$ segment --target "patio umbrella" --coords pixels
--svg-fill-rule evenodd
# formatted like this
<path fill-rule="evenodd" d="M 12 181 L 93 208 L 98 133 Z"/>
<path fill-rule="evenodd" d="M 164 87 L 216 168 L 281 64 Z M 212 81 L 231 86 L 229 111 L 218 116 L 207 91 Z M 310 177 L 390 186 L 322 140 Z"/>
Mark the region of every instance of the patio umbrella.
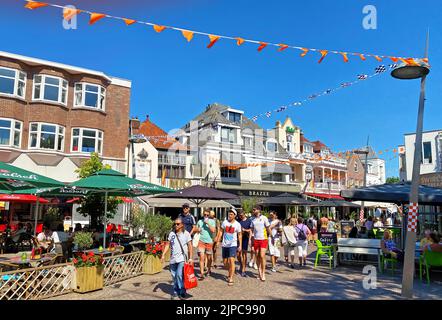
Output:
<path fill-rule="evenodd" d="M 169 192 L 173 192 L 174 190 L 139 180 L 127 177 L 126 175 L 114 170 L 106 169 L 98 172 L 88 177 L 79 180 L 70 184 L 70 187 L 87 190 L 92 193 L 105 193 L 104 234 L 103 247 L 106 247 L 106 224 L 107 204 L 108 196 L 122 196 L 133 197 L 152 194 L 156 194 Z"/>
<path fill-rule="evenodd" d="M 229 193 L 212 188 L 206 187 L 200 185 L 196 185 L 188 188 L 177 191 L 173 193 L 158 196 L 158 198 L 173 198 L 186 199 L 195 204 L 198 208 L 203 203 L 209 200 L 227 200 L 236 199 L 240 198 L 237 195 Z"/>

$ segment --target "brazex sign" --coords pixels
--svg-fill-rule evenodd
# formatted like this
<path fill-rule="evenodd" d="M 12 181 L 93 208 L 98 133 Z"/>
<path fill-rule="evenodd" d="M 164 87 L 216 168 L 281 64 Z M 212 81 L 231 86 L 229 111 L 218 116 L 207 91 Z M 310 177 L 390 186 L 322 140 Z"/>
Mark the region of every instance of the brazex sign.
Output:
<path fill-rule="evenodd" d="M 220 190 L 238 195 L 238 196 L 257 197 L 275 197 L 285 192 L 283 191 L 263 191 L 259 190 L 231 189 L 220 189 Z"/>

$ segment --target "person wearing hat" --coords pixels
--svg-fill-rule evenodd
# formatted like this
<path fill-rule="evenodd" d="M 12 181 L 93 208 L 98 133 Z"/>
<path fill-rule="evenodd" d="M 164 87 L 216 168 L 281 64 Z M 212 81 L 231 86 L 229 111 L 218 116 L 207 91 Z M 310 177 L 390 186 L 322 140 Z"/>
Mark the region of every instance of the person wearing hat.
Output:
<path fill-rule="evenodd" d="M 193 237 L 194 232 L 196 232 L 196 222 L 195 218 L 190 212 L 190 207 L 189 203 L 184 203 L 182 206 L 183 211 L 184 212 L 179 215 L 179 217 L 182 221 L 184 225 L 185 230 Z"/>
<path fill-rule="evenodd" d="M 222 223 L 220 236 L 222 240 L 222 256 L 225 268 L 228 270 L 228 285 L 231 286 L 233 285 L 233 277 L 235 273 L 235 260 L 237 252 L 241 252 L 242 235 L 241 234 L 241 226 L 236 219 L 237 214 L 236 210 L 233 208 L 229 210 L 227 219 Z"/>

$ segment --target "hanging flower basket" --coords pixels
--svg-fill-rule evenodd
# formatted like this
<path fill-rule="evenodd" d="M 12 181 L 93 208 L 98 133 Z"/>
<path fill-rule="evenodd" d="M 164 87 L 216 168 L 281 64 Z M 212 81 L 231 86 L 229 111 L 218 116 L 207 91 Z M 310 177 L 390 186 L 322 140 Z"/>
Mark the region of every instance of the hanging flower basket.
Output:
<path fill-rule="evenodd" d="M 80 293 L 84 293 L 98 290 L 103 289 L 104 277 L 104 270 L 103 259 L 102 255 L 94 255 L 92 252 L 88 255 L 83 253 L 80 257 L 72 259 L 75 267 L 75 276 L 74 291 Z"/>

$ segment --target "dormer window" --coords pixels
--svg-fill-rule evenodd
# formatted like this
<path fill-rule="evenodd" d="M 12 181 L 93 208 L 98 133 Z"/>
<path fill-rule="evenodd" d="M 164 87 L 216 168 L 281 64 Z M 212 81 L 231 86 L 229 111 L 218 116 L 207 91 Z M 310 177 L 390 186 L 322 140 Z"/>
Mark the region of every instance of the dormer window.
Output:
<path fill-rule="evenodd" d="M 239 113 L 229 111 L 228 114 L 228 119 L 229 121 L 235 123 L 239 123 L 237 124 L 241 123 L 242 115 Z"/>
<path fill-rule="evenodd" d="M 276 142 L 268 141 L 267 144 L 267 151 L 269 152 L 276 153 L 277 151 L 277 144 Z"/>

